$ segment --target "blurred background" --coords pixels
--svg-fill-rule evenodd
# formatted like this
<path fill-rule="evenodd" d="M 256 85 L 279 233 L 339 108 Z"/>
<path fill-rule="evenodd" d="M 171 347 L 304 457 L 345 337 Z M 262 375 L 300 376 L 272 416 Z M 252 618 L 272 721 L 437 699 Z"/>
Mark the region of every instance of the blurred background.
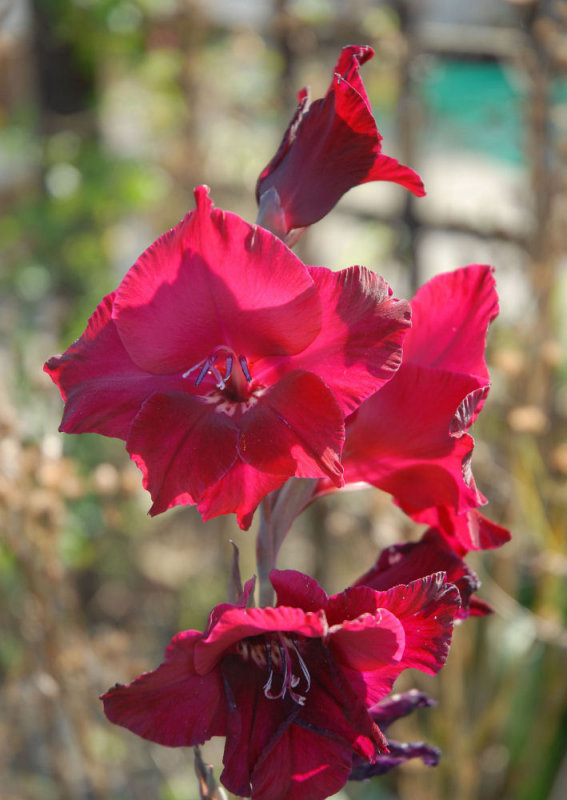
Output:
<path fill-rule="evenodd" d="M 444 751 L 435 770 L 415 762 L 367 784 L 348 784 L 340 800 L 561 800 L 567 796 L 567 360 L 567 170 L 567 2 L 563 0 L 350 0 L 0 0 L 0 665 L 2 684 L 0 724 L 0 798 L 10 800 L 197 800 L 191 751 L 160 748 L 106 722 L 97 697 L 110 686 L 157 665 L 171 636 L 184 627 L 202 628 L 211 606 L 224 600 L 232 539 L 240 546 L 244 578 L 254 571 L 254 529 L 244 534 L 229 517 L 203 524 L 193 508 L 178 508 L 151 520 L 140 476 L 118 440 L 58 434 L 63 403 L 41 368 L 46 358 L 67 348 L 104 294 L 114 288 L 141 251 L 193 207 L 192 187 L 207 182 L 215 204 L 255 221 L 254 180 L 274 152 L 295 107 L 295 92 L 308 83 L 315 98 L 325 93 L 341 46 L 370 43 L 377 54 L 361 71 L 388 152 L 418 170 L 425 182 L 428 197 L 418 201 L 394 185 L 372 184 L 354 189 L 302 239 L 297 253 L 308 263 L 339 267 L 362 263 L 385 275 L 398 296 L 409 296 L 431 275 L 476 261 L 496 267 L 502 310 L 488 337 L 493 389 L 475 430 L 474 476 L 491 502 L 485 513 L 512 530 L 515 539 L 501 550 L 468 558 L 484 584 L 479 594 L 495 608 L 494 616 L 459 625 L 447 666 L 435 680 L 407 674 L 398 687 L 426 689 L 439 703 L 392 727 L 393 738 L 430 741 Z M 280 565 L 310 571 L 329 592 L 339 591 L 369 567 L 382 547 L 421 534 L 379 491 L 367 490 L 324 498 L 298 520 L 284 547 Z M 214 741 L 203 752 L 220 770 L 222 747 Z"/>

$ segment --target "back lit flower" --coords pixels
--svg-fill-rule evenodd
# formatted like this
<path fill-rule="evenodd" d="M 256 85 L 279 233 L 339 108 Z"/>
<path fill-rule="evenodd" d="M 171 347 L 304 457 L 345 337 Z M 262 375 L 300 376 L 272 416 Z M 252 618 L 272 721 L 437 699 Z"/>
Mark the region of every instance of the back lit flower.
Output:
<path fill-rule="evenodd" d="M 451 509 L 454 515 L 462 515 L 485 502 L 475 484 L 470 467 L 474 441 L 467 431 L 481 410 L 490 386 L 484 352 L 488 325 L 498 312 L 498 299 L 491 267 L 473 265 L 452 272 L 438 275 L 423 286 L 412 301 L 412 328 L 405 340 L 403 363 L 393 380 L 363 403 L 347 420 L 343 459 L 346 483 L 366 482 L 390 493 L 407 514 L 435 526 L 436 520 L 422 517 L 423 509 L 442 508 Z M 325 478 L 318 489 L 319 494 L 333 489 Z M 448 533 L 447 526 L 438 525 L 441 530 Z"/>
<path fill-rule="evenodd" d="M 262 172 L 257 183 L 256 192 L 259 209 L 258 222 L 292 244 L 294 237 L 293 231 L 315 223 L 327 214 L 346 191 L 359 184 L 372 181 L 391 181 L 402 185 L 418 196 L 425 195 L 422 181 L 414 171 L 381 152 L 381 140 L 365 89 L 359 74 L 360 65 L 374 56 L 370 46 L 348 46 L 343 49 L 335 67 L 332 82 L 324 98 L 311 102 L 307 88 L 298 93 L 299 105 L 276 154 Z"/>
<path fill-rule="evenodd" d="M 124 439 L 131 457 L 143 472 L 144 484 L 153 498 L 152 515 L 178 504 L 197 504 L 204 518 L 235 511 L 242 521 L 268 492 L 280 486 L 289 477 L 326 477 L 336 486 L 343 485 L 341 453 L 344 436 L 344 417 L 393 376 L 401 361 L 401 342 L 410 323 L 408 303 L 393 299 L 385 281 L 361 266 L 337 272 L 305 265 L 269 231 L 248 224 L 236 215 L 213 208 L 205 186 L 195 190 L 197 208 L 143 253 L 116 290 L 98 305 L 83 335 L 62 355 L 51 358 L 44 367 L 59 387 L 66 405 L 60 430 L 72 433 L 95 432 Z"/>
<path fill-rule="evenodd" d="M 350 776 L 354 755 L 371 764 L 386 747 L 385 738 L 367 710 L 385 696 L 399 673 L 410 666 L 432 674 L 440 669 L 446 657 L 459 602 L 457 590 L 440 574 L 380 593 L 366 587 L 353 587 L 329 598 L 314 580 L 296 571 L 273 571 L 270 575 L 279 601 L 275 608 L 244 608 L 250 582 L 240 605 L 223 604 L 212 611 L 204 634 L 191 630 L 178 634 L 167 647 L 164 664 L 141 676 L 128 686 L 116 685 L 102 697 L 107 718 L 147 739 L 168 746 L 193 746 L 217 735 L 226 736 L 221 782 L 235 794 L 259 800 L 318 800 L 337 792 Z"/>

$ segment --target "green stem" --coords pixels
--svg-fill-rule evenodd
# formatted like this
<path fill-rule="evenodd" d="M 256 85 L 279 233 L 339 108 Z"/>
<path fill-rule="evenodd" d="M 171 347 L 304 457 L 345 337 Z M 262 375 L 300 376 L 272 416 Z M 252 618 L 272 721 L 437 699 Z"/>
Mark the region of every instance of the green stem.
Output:
<path fill-rule="evenodd" d="M 293 522 L 299 514 L 311 501 L 317 483 L 317 479 L 290 478 L 282 488 L 273 492 L 262 501 L 260 508 L 260 524 L 256 544 L 257 566 L 261 607 L 273 605 L 274 599 L 274 593 L 269 577 L 271 570 L 276 567 L 277 559 L 280 549 Z"/>
<path fill-rule="evenodd" d="M 268 576 L 275 563 L 275 559 L 273 533 L 271 523 L 271 507 L 270 496 L 266 496 L 262 501 L 260 507 L 260 523 L 258 532 L 256 545 L 257 567 L 259 583 L 259 601 L 260 607 L 273 605 L 274 597 L 273 588 Z"/>

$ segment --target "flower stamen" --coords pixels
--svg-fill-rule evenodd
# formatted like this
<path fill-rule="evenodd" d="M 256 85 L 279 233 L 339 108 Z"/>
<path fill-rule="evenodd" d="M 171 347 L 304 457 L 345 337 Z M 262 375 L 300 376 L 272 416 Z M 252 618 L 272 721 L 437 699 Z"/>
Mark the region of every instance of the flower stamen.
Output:
<path fill-rule="evenodd" d="M 310 675 L 306 665 L 297 647 L 296 642 L 292 640 L 292 646 L 296 654 L 299 664 L 307 685 L 306 686 L 305 693 L 309 692 L 311 685 Z"/>
<path fill-rule="evenodd" d="M 232 374 L 233 358 L 232 354 L 228 354 L 226 358 L 225 370 L 225 374 L 224 381 L 227 381 L 228 379 L 231 375 Z"/>
<path fill-rule="evenodd" d="M 202 360 L 188 369 L 187 371 L 182 374 L 182 378 L 186 378 L 194 371 L 202 366 L 204 366 L 196 381 L 196 386 L 202 381 L 208 370 L 209 366 L 209 358 Z"/>
<path fill-rule="evenodd" d="M 214 349 L 211 355 L 194 365 L 181 375 L 186 378 L 197 369 L 201 369 L 194 384 L 197 388 L 203 381 L 209 372 L 212 374 L 216 381 L 216 387 L 223 392 L 226 389 L 228 381 L 231 377 L 235 392 L 238 394 L 243 393 L 246 382 L 250 383 L 252 379 L 245 355 L 240 355 L 237 359 L 240 368 L 235 367 L 235 355 L 233 350 L 229 347 L 225 345 L 220 345 Z M 225 366 L 225 372 L 224 377 L 215 363 L 223 351 L 226 355 Z"/>
<path fill-rule="evenodd" d="M 272 641 L 265 641 L 266 663 L 269 672 L 267 680 L 263 687 L 265 697 L 272 700 L 283 699 L 288 691 L 291 699 L 299 705 L 305 705 L 306 695 L 311 686 L 310 676 L 306 665 L 299 652 L 296 642 L 290 640 L 278 633 L 279 641 L 276 645 L 282 670 L 282 684 L 280 690 L 277 694 L 271 692 L 274 675 L 274 660 L 272 656 Z M 294 691 L 302 679 L 293 673 L 292 659 L 288 647 L 289 643 L 295 653 L 306 684 L 305 695 L 300 694 Z"/>
<path fill-rule="evenodd" d="M 267 659 L 270 672 L 267 682 L 263 688 L 266 698 L 271 699 L 283 699 L 287 691 L 289 685 L 288 674 L 288 668 L 289 655 L 281 643 L 278 643 L 278 648 L 282 660 L 283 672 L 282 685 L 278 694 L 271 694 L 271 686 L 273 678 L 273 669 L 271 661 L 271 644 L 266 642 L 266 647 Z"/>
<path fill-rule="evenodd" d="M 274 671 L 273 668 L 271 654 L 271 643 L 266 641 L 265 645 L 267 666 L 269 671 L 269 675 L 267 680 L 263 687 L 264 693 L 266 697 L 270 697 L 269 693 L 272 684 Z"/>
<path fill-rule="evenodd" d="M 247 381 L 251 383 L 252 379 L 248 366 L 245 356 L 241 355 L 238 358 L 242 371 Z"/>

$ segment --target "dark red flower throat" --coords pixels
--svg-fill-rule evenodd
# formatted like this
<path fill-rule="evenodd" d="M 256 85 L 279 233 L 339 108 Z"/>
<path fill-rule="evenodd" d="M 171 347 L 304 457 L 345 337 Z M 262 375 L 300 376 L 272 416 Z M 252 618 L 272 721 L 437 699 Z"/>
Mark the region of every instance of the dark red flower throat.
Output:
<path fill-rule="evenodd" d="M 279 632 L 246 638 L 238 642 L 236 646 L 236 652 L 246 664 L 251 661 L 259 668 L 267 671 L 267 679 L 262 688 L 267 699 L 273 700 L 284 699 L 287 693 L 296 704 L 303 706 L 311 686 L 311 678 L 306 664 L 300 653 L 301 643 L 296 636 Z M 305 694 L 299 694 L 296 690 L 299 686 Z M 279 682 L 280 688 L 276 692 Z"/>
<path fill-rule="evenodd" d="M 252 379 L 245 355 L 237 355 L 233 349 L 225 344 L 215 347 L 211 354 L 187 370 L 182 377 L 186 378 L 198 371 L 194 386 L 200 386 L 207 374 L 211 373 L 216 382 L 216 386 L 223 394 L 225 398 L 234 402 L 246 402 L 250 397 L 251 391 L 249 385 Z"/>

